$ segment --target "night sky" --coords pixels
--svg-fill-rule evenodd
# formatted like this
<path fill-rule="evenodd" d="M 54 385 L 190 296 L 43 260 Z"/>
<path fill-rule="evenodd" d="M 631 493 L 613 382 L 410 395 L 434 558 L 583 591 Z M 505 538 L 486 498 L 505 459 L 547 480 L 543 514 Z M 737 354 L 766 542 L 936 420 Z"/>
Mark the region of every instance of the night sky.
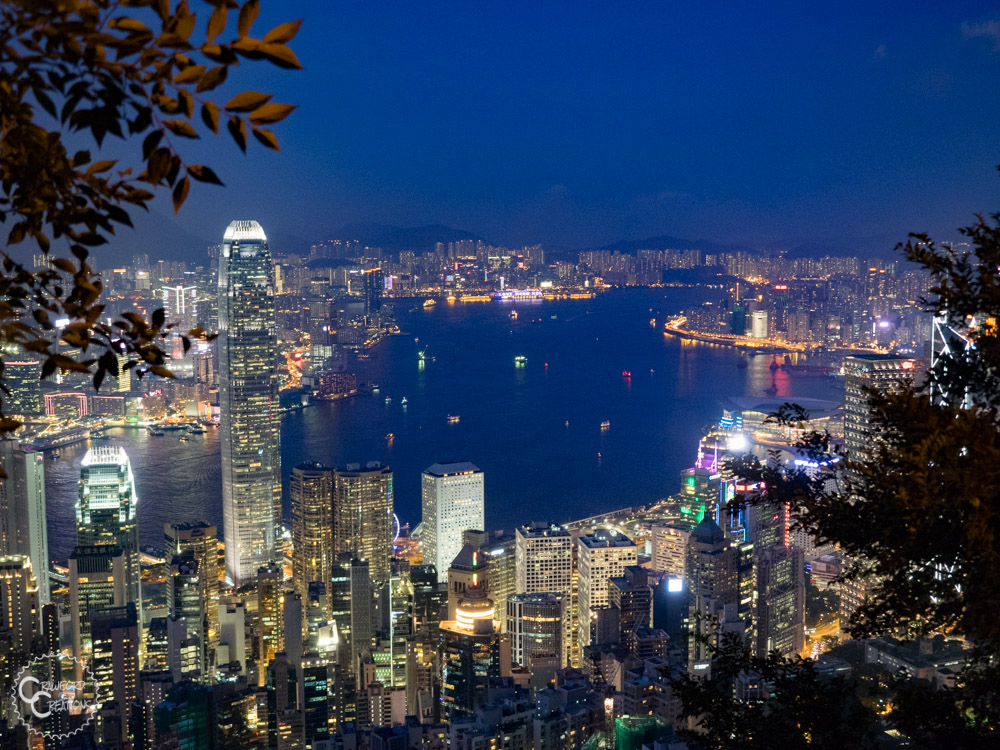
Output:
<path fill-rule="evenodd" d="M 443 223 L 503 244 L 545 243 L 554 247 L 579 248 L 664 234 L 765 248 L 816 246 L 865 253 L 889 248 L 912 229 L 951 237 L 974 213 L 1000 210 L 1000 5 L 974 2 L 818 3 L 532 2 L 264 2 L 255 35 L 282 21 L 304 16 L 302 31 L 292 44 L 307 70 L 293 73 L 254 63 L 230 78 L 225 97 L 242 87 L 278 93 L 276 100 L 300 104 L 298 110 L 276 129 L 284 150 L 276 155 L 253 144 L 245 158 L 231 142 L 206 141 L 192 152 L 214 166 L 228 187 L 197 186 L 177 221 L 188 236 L 217 239 L 231 218 L 256 218 L 275 237 L 315 241 L 349 222 L 372 221 L 403 226 Z M 145 241 L 153 251 L 170 227 L 163 221 Z M 134 247 L 138 238 L 126 232 L 114 245 L 118 254 Z"/>

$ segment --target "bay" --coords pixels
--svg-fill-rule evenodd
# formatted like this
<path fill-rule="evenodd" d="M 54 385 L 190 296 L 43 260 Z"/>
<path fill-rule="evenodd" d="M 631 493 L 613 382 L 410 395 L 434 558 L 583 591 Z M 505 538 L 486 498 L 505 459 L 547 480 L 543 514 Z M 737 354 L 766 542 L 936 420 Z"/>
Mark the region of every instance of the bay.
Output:
<path fill-rule="evenodd" d="M 397 319 L 405 335 L 389 337 L 371 352 L 371 358 L 352 365 L 361 380 L 379 384 L 379 394 L 311 406 L 282 417 L 282 465 L 285 482 L 285 515 L 288 520 L 287 477 L 293 466 L 308 460 L 334 466 L 380 460 L 394 469 L 395 504 L 400 518 L 414 525 L 420 521 L 420 472 L 434 462 L 470 460 L 485 471 L 487 527 L 506 528 L 533 520 L 565 521 L 652 501 L 678 491 L 680 471 L 692 465 L 705 426 L 718 419 L 728 396 L 761 395 L 773 383 L 780 397 L 842 398 L 842 387 L 821 378 L 772 373 L 768 356 L 753 357 L 747 369 L 736 368 L 737 353 L 725 347 L 681 342 L 662 333 L 662 322 L 680 309 L 704 298 L 704 289 L 615 289 L 590 300 L 564 300 L 527 303 L 441 303 L 428 309 L 413 301 L 397 301 Z M 182 443 L 175 432 L 153 437 L 143 430 L 112 430 L 106 443 L 122 445 L 131 458 L 139 498 L 140 544 L 161 548 L 164 522 L 205 519 L 222 525 L 218 431 L 211 429 Z M 74 544 L 77 481 L 87 442 L 60 449 L 60 460 L 45 459 L 50 555 L 65 561 Z M 523 366 L 514 365 L 517 355 L 527 358 Z"/>

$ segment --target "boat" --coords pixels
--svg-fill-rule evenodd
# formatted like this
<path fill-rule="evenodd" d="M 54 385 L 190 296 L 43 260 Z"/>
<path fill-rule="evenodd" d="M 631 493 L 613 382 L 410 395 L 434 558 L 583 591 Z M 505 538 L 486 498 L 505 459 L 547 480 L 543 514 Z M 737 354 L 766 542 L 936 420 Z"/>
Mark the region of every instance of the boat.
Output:
<path fill-rule="evenodd" d="M 373 384 L 371 388 L 372 388 L 372 393 L 378 393 L 381 387 L 377 384 Z"/>
<path fill-rule="evenodd" d="M 185 435 L 181 435 L 179 438 L 180 443 L 181 442 L 187 442 L 191 439 L 189 437 Z"/>
<path fill-rule="evenodd" d="M 527 358 L 523 355 L 519 355 L 515 357 L 514 362 L 516 367 L 524 367 L 527 362 Z"/>
<path fill-rule="evenodd" d="M 627 370 L 623 370 L 622 373 L 622 377 L 631 379 L 631 372 Z"/>
<path fill-rule="evenodd" d="M 153 427 L 148 428 L 148 433 L 152 436 L 164 436 L 165 434 L 164 430 Z"/>
<path fill-rule="evenodd" d="M 391 442 L 394 438 L 394 433 L 390 432 L 386 434 L 385 438 L 386 440 Z"/>
<path fill-rule="evenodd" d="M 492 299 L 496 301 L 523 300 L 539 300 L 543 299 L 543 293 L 541 289 L 505 289 L 507 290 L 496 291 L 491 294 Z"/>
<path fill-rule="evenodd" d="M 405 406 L 408 404 L 408 400 L 407 397 L 403 396 L 401 400 L 401 405 Z"/>
<path fill-rule="evenodd" d="M 205 429 L 199 426 L 193 425 L 189 427 L 189 433 L 197 435 L 205 434 Z"/>
<path fill-rule="evenodd" d="M 52 460 L 55 461 L 59 459 L 60 458 L 60 454 L 57 452 L 52 454 Z"/>
<path fill-rule="evenodd" d="M 425 308 L 429 308 L 434 306 L 437 304 L 436 300 L 432 299 L 428 299 L 424 301 L 423 306 Z"/>
<path fill-rule="evenodd" d="M 93 431 L 90 436 L 92 440 L 104 440 L 108 439 L 108 435 L 103 432 L 99 431 Z"/>
<path fill-rule="evenodd" d="M 448 414 L 447 417 L 447 424 L 456 424 L 460 422 L 460 416 L 456 415 L 452 415 Z"/>
<path fill-rule="evenodd" d="M 391 403 L 391 397 L 387 396 L 385 399 L 385 404 L 388 405 Z"/>
<path fill-rule="evenodd" d="M 772 355 L 772 360 L 769 366 L 769 370 L 775 371 L 779 369 L 781 365 L 778 363 L 776 355 Z"/>
<path fill-rule="evenodd" d="M 52 432 L 35 437 L 32 442 L 32 447 L 38 451 L 45 451 L 63 447 L 75 443 L 85 441 L 91 437 L 91 430 L 87 427 L 80 425 L 71 425 L 56 432 Z"/>
<path fill-rule="evenodd" d="M 601 422 L 600 427 L 601 431 L 606 431 L 610 429 L 610 420 L 606 420 Z"/>
<path fill-rule="evenodd" d="M 518 318 L 518 314 L 516 310 L 512 310 L 509 315 L 510 319 L 515 320 Z"/>
<path fill-rule="evenodd" d="M 569 420 L 566 420 L 564 425 L 567 429 L 569 426 Z"/>
<path fill-rule="evenodd" d="M 749 364 L 745 356 L 741 355 L 737 363 L 737 367 L 740 369 L 747 369 Z"/>

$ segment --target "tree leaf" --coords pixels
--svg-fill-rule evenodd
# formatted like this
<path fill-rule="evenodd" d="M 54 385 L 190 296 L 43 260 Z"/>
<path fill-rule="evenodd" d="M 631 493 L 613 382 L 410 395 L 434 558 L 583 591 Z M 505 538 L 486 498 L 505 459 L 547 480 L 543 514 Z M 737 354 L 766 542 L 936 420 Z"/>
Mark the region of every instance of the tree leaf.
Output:
<path fill-rule="evenodd" d="M 190 65 L 174 76 L 174 83 L 183 84 L 194 82 L 199 80 L 203 75 L 207 69 L 205 65 Z"/>
<path fill-rule="evenodd" d="M 277 122 L 286 118 L 296 107 L 290 104 L 268 103 L 254 110 L 250 115 L 251 122 L 257 124 L 265 124 Z"/>
<path fill-rule="evenodd" d="M 172 197 L 175 213 L 177 213 L 187 196 L 190 186 L 189 178 L 185 176 L 176 183 L 172 193 Z"/>
<path fill-rule="evenodd" d="M 213 102 L 207 101 L 202 105 L 201 114 L 203 122 L 211 129 L 213 133 L 218 134 L 219 114 L 218 106 Z"/>
<path fill-rule="evenodd" d="M 260 128 L 252 128 L 252 133 L 258 141 L 267 147 L 276 151 L 280 150 L 277 138 L 272 131 Z"/>
<path fill-rule="evenodd" d="M 272 95 L 262 93 L 255 91 L 245 91 L 235 96 L 226 103 L 225 110 L 232 112 L 249 112 L 254 110 L 270 101 Z"/>
<path fill-rule="evenodd" d="M 190 123 L 182 120 L 164 120 L 162 124 L 172 132 L 180 136 L 194 139 L 198 138 L 197 132 Z"/>
<path fill-rule="evenodd" d="M 209 18 L 206 35 L 206 43 L 211 43 L 226 27 L 228 10 L 225 2 L 221 2 L 216 7 Z"/>
<path fill-rule="evenodd" d="M 245 122 L 239 117 L 234 115 L 230 118 L 227 126 L 230 133 L 236 142 L 244 152 L 246 151 L 247 139 Z"/>
<path fill-rule="evenodd" d="M 218 66 L 210 69 L 202 76 L 196 87 L 196 92 L 208 91 L 214 89 L 226 80 L 228 69 L 226 66 Z"/>
<path fill-rule="evenodd" d="M 117 163 L 117 160 L 105 160 L 101 161 L 95 162 L 87 169 L 86 173 L 88 176 L 108 171 Z"/>
<path fill-rule="evenodd" d="M 218 177 L 212 169 L 204 165 L 193 165 L 187 168 L 187 172 L 197 181 L 220 185 L 224 185 Z"/>
<path fill-rule="evenodd" d="M 247 36 L 253 23 L 256 19 L 259 12 L 259 0 L 248 0 L 240 10 L 238 20 L 238 36 L 242 38 Z"/>
<path fill-rule="evenodd" d="M 295 21 L 281 24 L 270 31 L 263 37 L 263 42 L 268 43 L 284 43 L 290 41 L 297 33 L 301 25 L 302 19 Z"/>
<path fill-rule="evenodd" d="M 302 66 L 294 52 L 288 47 L 282 44 L 274 43 L 266 43 L 260 45 L 256 50 L 262 55 L 273 63 L 283 68 L 290 69 L 302 69 Z"/>

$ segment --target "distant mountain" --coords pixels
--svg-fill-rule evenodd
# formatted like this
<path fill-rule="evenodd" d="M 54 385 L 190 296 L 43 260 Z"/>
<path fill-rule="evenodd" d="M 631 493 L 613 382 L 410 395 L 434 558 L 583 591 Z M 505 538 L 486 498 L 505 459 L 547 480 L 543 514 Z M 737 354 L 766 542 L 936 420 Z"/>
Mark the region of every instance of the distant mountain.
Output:
<path fill-rule="evenodd" d="M 468 239 L 475 240 L 484 239 L 468 231 L 455 229 L 442 225 L 434 225 L 406 228 L 369 222 L 356 222 L 342 227 L 324 239 L 357 240 L 368 246 L 377 247 L 390 251 L 409 250 L 420 252 L 433 250 L 436 242 L 451 242 Z"/>
<path fill-rule="evenodd" d="M 116 224 L 115 235 L 110 237 L 107 245 L 96 248 L 94 252 L 99 268 L 131 264 L 134 254 L 139 253 L 148 254 L 150 258 L 179 260 L 206 265 L 210 262 L 207 252 L 208 245 L 214 244 L 206 237 L 191 232 L 175 218 L 161 213 L 154 208 L 148 211 L 134 210 L 129 212 L 135 229 Z M 221 242 L 221 231 L 215 242 Z"/>

